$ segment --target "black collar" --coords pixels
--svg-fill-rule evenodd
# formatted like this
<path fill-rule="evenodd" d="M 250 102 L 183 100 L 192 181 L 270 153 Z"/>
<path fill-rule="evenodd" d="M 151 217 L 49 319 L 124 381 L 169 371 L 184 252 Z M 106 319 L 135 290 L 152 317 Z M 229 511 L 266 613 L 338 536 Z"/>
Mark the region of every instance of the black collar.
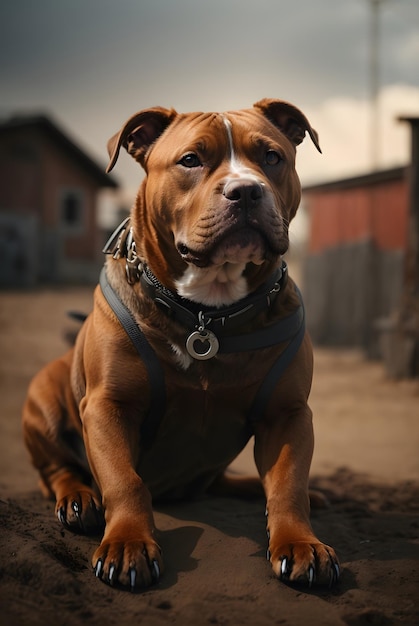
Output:
<path fill-rule="evenodd" d="M 262 285 L 257 291 L 231 305 L 217 308 L 211 308 L 183 298 L 167 289 L 160 283 L 147 266 L 143 264 L 140 281 L 145 291 L 165 313 L 189 330 L 195 329 L 202 326 L 215 332 L 219 335 L 229 334 L 231 330 L 239 328 L 263 311 L 271 306 L 278 294 L 285 285 L 287 280 L 287 266 L 284 261 L 281 267 L 277 269 L 267 282 Z"/>
<path fill-rule="evenodd" d="M 104 253 L 113 255 L 115 259 L 126 258 L 126 278 L 130 284 L 141 283 L 143 289 L 149 296 L 164 312 L 187 330 L 186 348 L 190 356 L 198 360 L 206 360 L 215 356 L 218 352 L 223 353 L 247 351 L 269 347 L 285 341 L 290 341 L 304 333 L 304 311 L 300 292 L 296 289 L 301 305 L 289 316 L 276 322 L 271 326 L 261 328 L 251 333 L 237 334 L 237 330 L 264 310 L 268 309 L 286 284 L 288 275 L 286 262 L 282 261 L 281 267 L 277 268 L 270 278 L 253 293 L 230 306 L 212 309 L 186 299 L 171 291 L 161 284 L 147 265 L 138 258 L 132 231 L 128 217 L 114 232 L 103 249 Z M 102 272 L 101 280 L 106 281 L 106 273 Z"/>
<path fill-rule="evenodd" d="M 103 250 L 107 254 L 112 254 L 114 258 L 126 258 L 126 272 L 128 283 L 133 284 L 139 281 L 147 295 L 168 315 L 188 330 L 203 328 L 211 330 L 219 335 L 227 334 L 232 330 L 239 328 L 247 322 L 272 305 L 280 291 L 284 289 L 288 276 L 287 264 L 283 260 L 280 267 L 276 269 L 269 279 L 254 292 L 248 296 L 231 305 L 217 308 L 211 308 L 184 298 L 168 289 L 159 282 L 146 263 L 141 261 L 137 255 L 132 229 L 129 217 L 122 222 L 111 236 Z"/>

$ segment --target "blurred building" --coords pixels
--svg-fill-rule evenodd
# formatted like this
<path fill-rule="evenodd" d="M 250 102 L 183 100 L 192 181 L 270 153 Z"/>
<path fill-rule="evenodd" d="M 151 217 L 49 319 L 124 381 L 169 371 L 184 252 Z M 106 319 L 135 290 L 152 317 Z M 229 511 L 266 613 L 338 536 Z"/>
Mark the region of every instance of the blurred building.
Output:
<path fill-rule="evenodd" d="M 409 198 L 407 168 L 397 168 L 307 187 L 303 189 L 305 205 L 308 211 L 310 223 L 307 255 L 304 264 L 304 288 L 310 332 L 314 342 L 321 345 L 373 347 L 376 332 L 375 325 L 376 320 L 390 315 L 399 303 L 403 284 L 403 265 L 407 239 L 408 202 Z"/>
<path fill-rule="evenodd" d="M 382 357 L 390 374 L 398 377 L 419 375 L 419 118 L 399 118 L 411 124 L 412 158 L 409 166 L 377 171 L 361 176 L 305 187 L 303 191 L 304 201 L 309 217 L 308 248 L 303 267 L 303 282 L 309 329 L 315 345 L 361 347 L 372 357 Z"/>
<path fill-rule="evenodd" d="M 0 123 L 0 287 L 29 287 L 45 283 L 67 283 L 96 282 L 103 259 L 101 252 L 102 240 L 97 217 L 98 193 L 103 188 L 117 188 L 117 183 L 46 116 L 39 115 L 28 117 L 15 117 Z"/>

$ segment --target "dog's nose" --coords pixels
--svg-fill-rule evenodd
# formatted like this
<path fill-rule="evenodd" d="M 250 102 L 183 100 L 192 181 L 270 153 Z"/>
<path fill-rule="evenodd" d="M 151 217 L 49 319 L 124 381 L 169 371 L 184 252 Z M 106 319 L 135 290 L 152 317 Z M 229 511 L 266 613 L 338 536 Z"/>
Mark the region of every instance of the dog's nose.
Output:
<path fill-rule="evenodd" d="M 224 185 L 223 194 L 227 199 L 241 204 L 243 208 L 254 206 L 262 197 L 263 193 L 262 185 L 254 179 L 246 178 L 239 178 L 235 179 L 231 179 Z"/>

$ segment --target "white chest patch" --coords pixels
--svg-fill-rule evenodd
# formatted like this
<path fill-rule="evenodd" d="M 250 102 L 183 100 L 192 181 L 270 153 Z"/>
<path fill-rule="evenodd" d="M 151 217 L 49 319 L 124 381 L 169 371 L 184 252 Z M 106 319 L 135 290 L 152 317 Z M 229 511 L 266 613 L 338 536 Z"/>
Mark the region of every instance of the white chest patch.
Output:
<path fill-rule="evenodd" d="M 242 275 L 246 265 L 245 263 L 227 263 L 222 265 L 210 266 L 206 268 L 200 268 L 192 265 L 188 267 L 181 278 L 177 281 L 176 286 L 177 291 L 181 296 L 193 301 L 209 306 L 224 306 L 229 305 L 248 295 L 247 281 Z"/>

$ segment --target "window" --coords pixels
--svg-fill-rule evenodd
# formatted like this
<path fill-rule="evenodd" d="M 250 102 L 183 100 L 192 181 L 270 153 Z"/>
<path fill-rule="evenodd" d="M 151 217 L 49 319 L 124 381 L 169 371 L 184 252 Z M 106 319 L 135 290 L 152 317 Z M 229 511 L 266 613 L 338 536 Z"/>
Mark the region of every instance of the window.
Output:
<path fill-rule="evenodd" d="M 84 202 L 83 193 L 80 189 L 67 189 L 62 192 L 60 203 L 60 215 L 61 223 L 65 230 L 76 231 L 80 231 L 83 225 Z"/>

